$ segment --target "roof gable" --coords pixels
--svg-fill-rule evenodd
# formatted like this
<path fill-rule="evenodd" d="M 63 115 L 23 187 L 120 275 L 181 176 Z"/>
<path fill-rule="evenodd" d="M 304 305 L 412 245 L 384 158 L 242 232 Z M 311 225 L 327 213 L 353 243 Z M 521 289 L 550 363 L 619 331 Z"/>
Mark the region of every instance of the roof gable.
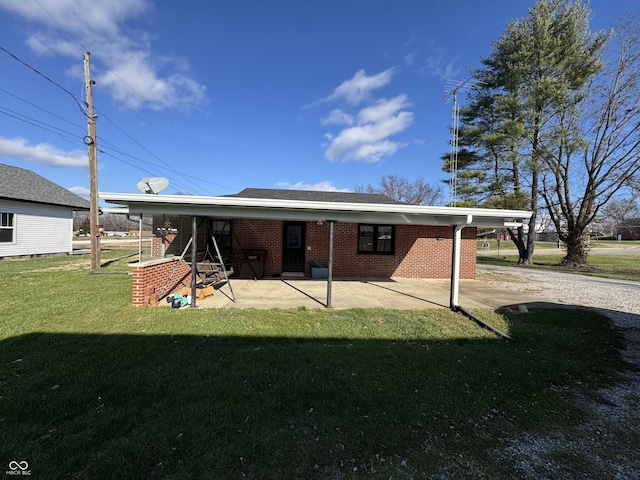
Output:
<path fill-rule="evenodd" d="M 88 201 L 64 188 L 31 171 L 17 167 L 0 164 L 0 198 L 12 200 L 69 207 L 78 210 L 85 210 L 89 209 L 90 205 Z"/>
<path fill-rule="evenodd" d="M 388 204 L 400 204 L 388 196 L 383 194 L 358 193 L 346 192 L 337 192 L 302 190 L 272 189 L 254 188 L 246 188 L 240 192 L 229 196 L 235 197 L 301 201 L 322 202 L 355 203 Z"/>

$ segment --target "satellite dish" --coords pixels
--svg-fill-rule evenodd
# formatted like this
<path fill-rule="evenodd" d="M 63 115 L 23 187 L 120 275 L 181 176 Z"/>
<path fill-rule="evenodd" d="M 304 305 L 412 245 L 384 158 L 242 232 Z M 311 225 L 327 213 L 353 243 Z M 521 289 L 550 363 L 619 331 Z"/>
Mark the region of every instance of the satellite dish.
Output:
<path fill-rule="evenodd" d="M 143 193 L 150 194 L 157 194 L 163 191 L 169 185 L 169 181 L 165 178 L 161 177 L 154 177 L 150 178 L 143 178 L 137 185 L 138 190 Z"/>

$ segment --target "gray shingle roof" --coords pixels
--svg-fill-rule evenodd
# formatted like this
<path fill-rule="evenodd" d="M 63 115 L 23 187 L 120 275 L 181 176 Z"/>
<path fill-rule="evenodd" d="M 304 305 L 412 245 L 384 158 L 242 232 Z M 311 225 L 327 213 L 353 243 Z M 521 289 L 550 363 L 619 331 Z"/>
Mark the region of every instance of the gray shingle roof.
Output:
<path fill-rule="evenodd" d="M 229 196 L 233 196 L 247 198 L 256 198 L 301 201 L 356 203 L 395 204 L 399 204 L 389 196 L 382 194 L 357 193 L 345 192 L 333 192 L 302 190 L 271 189 L 255 188 L 246 188 L 240 192 Z"/>
<path fill-rule="evenodd" d="M 88 210 L 90 205 L 88 201 L 81 197 L 33 172 L 17 167 L 0 164 L 0 198 L 12 200 L 70 207 L 76 210 Z"/>

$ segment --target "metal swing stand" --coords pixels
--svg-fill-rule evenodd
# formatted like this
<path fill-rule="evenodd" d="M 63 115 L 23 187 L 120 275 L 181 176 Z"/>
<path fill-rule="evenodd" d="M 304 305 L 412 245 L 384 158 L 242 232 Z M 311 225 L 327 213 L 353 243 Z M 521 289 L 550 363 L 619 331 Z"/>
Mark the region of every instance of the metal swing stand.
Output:
<path fill-rule="evenodd" d="M 230 274 L 233 274 L 233 269 L 227 270 L 223 261 L 215 236 L 211 236 L 216 252 L 217 262 L 204 261 L 196 263 L 197 274 L 203 284 L 212 285 L 214 286 L 228 284 L 232 300 L 235 303 L 236 299 L 229 277 Z M 165 291 L 177 269 L 184 260 L 186 254 L 194 240 L 192 236 L 187 243 L 180 257 L 166 281 L 159 294 L 159 298 L 163 297 Z"/>

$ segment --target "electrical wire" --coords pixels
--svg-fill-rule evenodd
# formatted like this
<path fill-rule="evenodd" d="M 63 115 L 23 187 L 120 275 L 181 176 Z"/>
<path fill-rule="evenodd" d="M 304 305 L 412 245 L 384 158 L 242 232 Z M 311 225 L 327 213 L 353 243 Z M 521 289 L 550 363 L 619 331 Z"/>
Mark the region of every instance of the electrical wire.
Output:
<path fill-rule="evenodd" d="M 44 130 L 58 135 L 66 141 L 69 141 L 64 138 L 64 135 L 72 136 L 81 140 L 85 137 L 82 135 L 78 135 L 72 132 L 67 131 L 28 116 L 7 108 L 0 106 L 0 113 L 18 120 Z"/>
<path fill-rule="evenodd" d="M 6 111 L 0 111 L 3 114 L 28 124 L 56 134 L 66 141 L 65 134 L 78 138 L 84 138 L 33 118 L 5 108 Z M 5 48 L 0 45 L 0 50 L 70 96 L 79 107 L 83 115 L 87 116 L 86 107 L 83 101 L 67 89 Z M 102 112 L 98 111 L 99 115 L 104 118 L 116 128 L 150 155 L 160 162 L 170 172 L 174 167 L 160 158 L 126 132 Z M 55 22 L 72 39 L 85 51 L 87 50 L 64 26 L 57 18 L 36 0 L 34 0 Z M 71 125 L 77 126 L 70 121 L 4 90 L 0 89 L 3 92 Z M 198 177 L 187 175 L 182 172 L 180 177 L 230 190 L 237 190 L 237 188 L 204 180 Z M 181 148 L 187 151 L 186 147 L 178 142 L 171 136 L 162 131 L 147 119 L 142 119 L 166 138 L 172 141 Z M 150 162 L 113 148 L 113 150 L 149 165 L 159 167 Z M 136 95 L 145 100 L 142 96 L 116 74 L 112 72 L 114 76 Z M 103 154 L 108 155 L 129 165 L 144 171 L 143 169 L 130 162 L 125 161 L 102 150 Z M 196 142 L 178 125 L 165 115 L 162 115 L 194 142 Z M 43 45 L 55 54 L 60 57 L 49 45 L 39 40 L 35 34 L 29 33 Z M 129 109 L 133 113 L 140 116 L 137 112 Z M 181 183 L 174 180 L 175 185 Z M 15 19 L 10 16 L 13 21 L 17 23 Z M 105 141 L 101 136 L 101 142 Z M 218 160 L 219 164 L 225 165 Z"/>
<path fill-rule="evenodd" d="M 19 96 L 0 88 L 0 92 L 4 93 L 26 104 L 50 115 L 60 120 L 73 126 L 82 129 L 85 127 L 76 124 L 69 120 L 54 113 Z"/>
<path fill-rule="evenodd" d="M 73 98 L 78 105 L 86 116 L 86 112 L 84 112 L 82 103 L 76 96 L 64 87 L 47 76 L 45 75 L 34 67 L 22 60 L 14 54 L 5 48 L 0 45 L 0 50 L 4 52 L 23 65 L 31 70 L 35 73 L 43 78 Z"/>

